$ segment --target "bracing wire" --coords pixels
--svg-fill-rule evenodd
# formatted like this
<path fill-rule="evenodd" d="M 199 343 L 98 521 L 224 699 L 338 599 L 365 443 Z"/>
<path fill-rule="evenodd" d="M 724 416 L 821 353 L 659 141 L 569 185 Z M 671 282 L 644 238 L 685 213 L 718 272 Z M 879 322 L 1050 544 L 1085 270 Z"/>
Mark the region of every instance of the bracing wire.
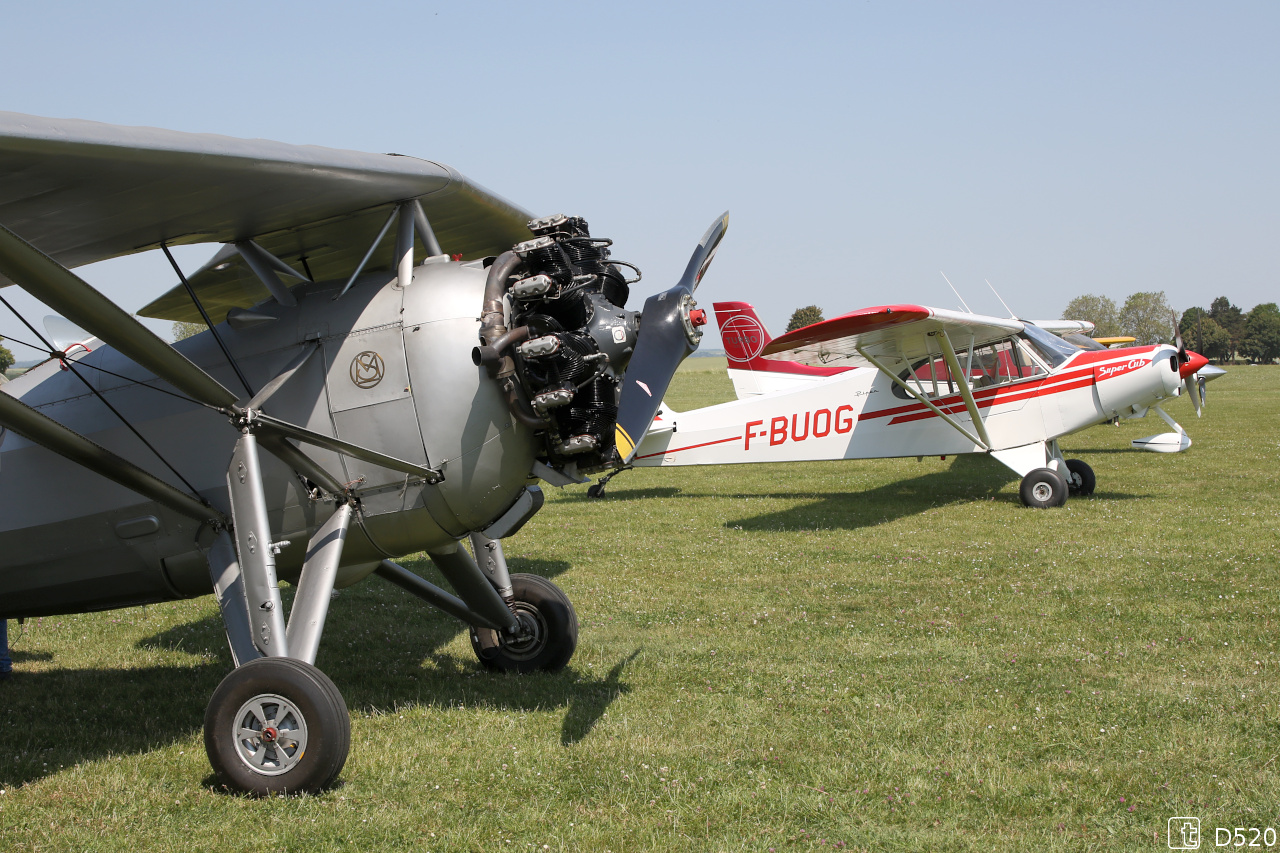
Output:
<path fill-rule="evenodd" d="M 195 495 L 199 497 L 199 492 L 105 397 L 101 392 L 76 369 L 77 363 L 67 358 L 64 352 L 59 351 L 22 315 L 0 294 L 0 302 L 32 332 L 43 344 L 52 357 L 58 358 L 64 366 L 98 398 L 149 450 L 163 464 Z"/>

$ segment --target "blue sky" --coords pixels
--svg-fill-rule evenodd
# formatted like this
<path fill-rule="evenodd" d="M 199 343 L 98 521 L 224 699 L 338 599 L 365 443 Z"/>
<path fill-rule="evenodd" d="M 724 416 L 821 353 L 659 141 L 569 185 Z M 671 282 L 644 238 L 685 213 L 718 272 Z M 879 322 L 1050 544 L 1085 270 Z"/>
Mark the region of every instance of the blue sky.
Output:
<path fill-rule="evenodd" d="M 975 311 L 1004 314 L 984 279 L 1023 317 L 1055 317 L 1076 294 L 1164 290 L 1179 310 L 1224 294 L 1245 309 L 1280 296 L 1280 103 L 1280 5 L 1273 3 L 734 3 L 559 4 L 371 2 L 221 3 L 216 6 L 166 3 L 4 3 L 0 110 L 421 156 L 441 161 L 536 213 L 580 213 L 646 274 L 638 298 L 674 283 L 699 235 L 720 211 L 731 210 L 731 228 L 698 297 L 752 301 L 769 327 L 782 327 L 793 308 L 816 302 L 830 315 L 886 301 L 957 307 L 940 271 L 945 271 Z M 162 259 L 143 257 L 82 268 L 83 274 L 131 311 L 174 283 Z M 196 248 L 179 255 L 192 268 L 210 251 Z M 0 334 L 18 334 L 9 319 L 0 319 Z M 46 313 L 23 297 L 28 315 Z"/>

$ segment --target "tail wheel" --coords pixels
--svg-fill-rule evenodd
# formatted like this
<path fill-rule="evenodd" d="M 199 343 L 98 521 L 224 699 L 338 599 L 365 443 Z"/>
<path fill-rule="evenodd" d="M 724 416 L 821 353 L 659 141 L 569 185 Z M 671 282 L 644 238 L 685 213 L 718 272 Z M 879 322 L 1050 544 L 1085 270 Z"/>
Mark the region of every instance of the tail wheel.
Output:
<path fill-rule="evenodd" d="M 489 670 L 525 673 L 539 670 L 554 672 L 564 668 L 576 650 L 578 623 L 574 609 L 567 596 L 552 582 L 536 575 L 517 573 L 510 576 L 514 598 L 512 607 L 519 624 L 515 632 L 496 631 L 486 628 L 472 627 L 470 634 L 472 645 L 481 664 Z"/>
<path fill-rule="evenodd" d="M 1070 495 L 1090 496 L 1094 491 L 1096 484 L 1096 477 L 1090 466 L 1081 460 L 1073 459 L 1065 461 L 1068 471 L 1068 483 Z"/>
<path fill-rule="evenodd" d="M 350 747 L 350 721 L 345 703 L 333 682 L 313 665 L 289 658 L 264 658 L 251 661 L 228 674 L 216 689 L 206 711 L 204 731 L 206 749 L 211 764 L 220 781 L 230 788 L 258 795 L 319 792 L 335 780 L 345 763 Z"/>
<path fill-rule="evenodd" d="M 1037 468 L 1022 478 L 1020 489 L 1020 497 L 1024 505 L 1035 508 L 1047 508 L 1061 506 L 1065 503 L 1069 491 L 1067 481 L 1052 468 Z"/>

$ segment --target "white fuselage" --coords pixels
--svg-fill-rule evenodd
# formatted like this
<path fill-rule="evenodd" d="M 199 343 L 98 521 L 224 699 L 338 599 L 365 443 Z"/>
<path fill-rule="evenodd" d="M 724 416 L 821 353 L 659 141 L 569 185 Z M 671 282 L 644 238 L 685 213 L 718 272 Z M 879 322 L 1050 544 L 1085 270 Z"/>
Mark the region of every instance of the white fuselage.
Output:
<path fill-rule="evenodd" d="M 891 378 L 874 369 L 855 369 L 815 382 L 803 376 L 790 388 L 691 411 L 661 413 L 639 446 L 634 466 L 670 466 L 947 455 L 989 451 L 1020 473 L 1045 464 L 1044 454 L 1018 454 L 1017 448 L 1043 445 L 1059 437 L 1111 419 L 1143 416 L 1147 408 L 1177 394 L 1181 379 L 1170 358 L 1175 348 L 1160 346 L 1081 352 L 1045 374 L 972 390 L 991 447 L 983 448 L 923 403 L 895 392 Z M 935 395 L 929 401 L 970 433 L 976 433 L 961 393 Z"/>

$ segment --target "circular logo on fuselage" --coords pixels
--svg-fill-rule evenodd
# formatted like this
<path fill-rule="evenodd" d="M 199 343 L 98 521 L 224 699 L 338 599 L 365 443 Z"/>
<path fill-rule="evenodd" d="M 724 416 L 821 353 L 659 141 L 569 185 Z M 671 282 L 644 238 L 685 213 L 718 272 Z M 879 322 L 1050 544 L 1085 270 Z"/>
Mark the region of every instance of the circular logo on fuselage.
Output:
<path fill-rule="evenodd" d="M 362 351 L 353 358 L 350 367 L 350 378 L 356 386 L 362 388 L 371 388 L 379 384 L 383 378 L 385 371 L 383 359 L 378 353 L 371 351 Z"/>
<path fill-rule="evenodd" d="M 750 361 L 758 357 L 764 346 L 766 336 L 763 328 L 757 319 L 748 315 L 736 315 L 725 322 L 721 329 L 721 336 L 727 357 L 732 361 Z"/>

